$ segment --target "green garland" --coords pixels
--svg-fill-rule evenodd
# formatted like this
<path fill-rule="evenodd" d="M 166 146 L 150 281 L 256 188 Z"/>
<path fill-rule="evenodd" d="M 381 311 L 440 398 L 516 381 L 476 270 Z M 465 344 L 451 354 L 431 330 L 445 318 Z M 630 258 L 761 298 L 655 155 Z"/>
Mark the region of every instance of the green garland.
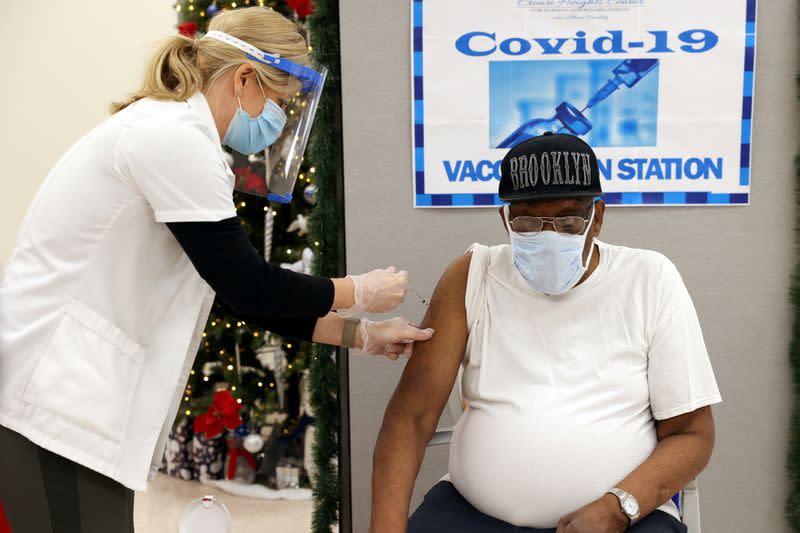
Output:
<path fill-rule="evenodd" d="M 790 491 L 786 504 L 786 516 L 788 524 L 794 532 L 800 533 L 800 263 L 796 262 L 792 274 L 790 292 L 790 298 L 794 313 L 789 357 L 793 380 L 795 397 L 790 426 L 790 442 L 787 468 L 790 481 Z M 796 246 L 800 245 L 800 153 L 795 159 L 795 170 L 796 174 L 795 191 L 796 212 L 795 217 L 795 242 Z M 797 78 L 798 90 L 800 92 L 800 73 Z"/>
<path fill-rule="evenodd" d="M 319 242 L 323 251 L 315 256 L 314 273 L 320 276 L 333 277 L 339 276 L 339 226 L 342 219 L 340 206 L 337 199 L 337 170 L 340 154 L 340 135 L 337 112 L 340 90 L 340 76 L 338 0 L 317 0 L 314 13 L 309 19 L 312 53 L 317 62 L 327 67 L 329 72 L 317 112 L 308 150 L 308 159 L 315 165 L 318 190 L 318 203 L 309 220 L 310 240 Z M 327 533 L 339 521 L 340 489 L 337 462 L 339 447 L 340 421 L 339 404 L 337 399 L 338 373 L 333 348 L 316 344 L 310 365 L 310 382 L 311 402 L 316 420 L 316 428 L 313 455 L 316 473 L 313 485 L 314 497 L 312 528 L 313 533 Z"/>

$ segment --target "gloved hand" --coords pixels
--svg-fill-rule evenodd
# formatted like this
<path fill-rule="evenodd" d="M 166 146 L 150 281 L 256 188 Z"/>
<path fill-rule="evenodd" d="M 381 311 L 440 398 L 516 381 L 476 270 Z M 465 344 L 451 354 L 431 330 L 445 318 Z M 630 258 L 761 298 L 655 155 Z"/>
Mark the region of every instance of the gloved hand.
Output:
<path fill-rule="evenodd" d="M 367 312 L 376 313 L 385 313 L 391 311 L 404 301 L 408 286 L 408 274 L 404 271 L 397 272 L 393 266 L 386 269 L 377 269 L 362 275 L 346 276 L 354 282 L 354 295 L 355 305 L 348 309 L 341 309 L 336 312 L 346 318 L 358 314 Z"/>
<path fill-rule="evenodd" d="M 375 355 L 384 355 L 393 360 L 397 360 L 401 354 L 408 358 L 413 354 L 414 341 L 427 341 L 435 334 L 433 329 L 420 330 L 404 318 L 397 317 L 386 321 L 376 322 L 365 319 L 360 320 L 359 332 L 362 340 L 362 351 Z"/>

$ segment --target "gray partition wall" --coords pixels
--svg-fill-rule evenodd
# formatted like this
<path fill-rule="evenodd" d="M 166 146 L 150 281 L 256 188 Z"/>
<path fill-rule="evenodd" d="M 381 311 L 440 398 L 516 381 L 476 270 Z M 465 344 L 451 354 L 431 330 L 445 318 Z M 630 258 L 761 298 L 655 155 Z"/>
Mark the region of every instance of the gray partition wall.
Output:
<path fill-rule="evenodd" d="M 791 319 L 787 295 L 790 270 L 793 260 L 793 156 L 798 147 L 798 108 L 794 96 L 794 76 L 798 66 L 797 0 L 760 0 L 758 12 L 758 45 L 751 205 L 746 207 L 616 208 L 608 210 L 603 237 L 605 241 L 662 251 L 677 264 L 694 298 L 724 400 L 716 409 L 717 446 L 710 466 L 699 479 L 703 530 L 709 533 L 785 532 L 783 509 L 788 485 L 785 470 L 789 417 L 792 398 L 787 356 Z M 382 1 L 340 0 L 347 257 L 348 271 L 355 273 L 391 264 L 408 269 L 413 287 L 428 297 L 446 265 L 472 242 L 497 243 L 505 239 L 494 210 L 418 210 L 412 209 L 410 83 L 410 0 Z M 402 371 L 402 362 L 350 355 L 350 405 L 353 532 L 368 530 L 372 451 L 387 402 Z M 447 446 L 430 447 L 419 477 L 412 506 L 447 471 Z M 425 308 L 411 295 L 400 311 L 409 318 L 420 320 Z"/>

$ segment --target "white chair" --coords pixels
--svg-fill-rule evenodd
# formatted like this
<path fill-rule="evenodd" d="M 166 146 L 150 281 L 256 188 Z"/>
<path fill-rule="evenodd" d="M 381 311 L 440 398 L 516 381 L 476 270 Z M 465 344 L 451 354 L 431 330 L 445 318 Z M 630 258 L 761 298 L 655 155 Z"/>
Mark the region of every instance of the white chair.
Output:
<path fill-rule="evenodd" d="M 699 501 L 699 492 L 697 487 L 696 480 L 692 480 L 683 490 L 674 496 L 673 500 L 679 508 L 682 522 L 687 526 L 688 533 L 701 533 Z M 462 373 L 460 368 L 454 388 L 443 413 L 443 417 L 448 414 L 452 423 L 443 427 L 440 420 L 440 426 L 429 441 L 428 446 L 434 446 L 447 444 L 451 442 L 453 429 L 465 408 L 461 394 L 461 377 Z"/>

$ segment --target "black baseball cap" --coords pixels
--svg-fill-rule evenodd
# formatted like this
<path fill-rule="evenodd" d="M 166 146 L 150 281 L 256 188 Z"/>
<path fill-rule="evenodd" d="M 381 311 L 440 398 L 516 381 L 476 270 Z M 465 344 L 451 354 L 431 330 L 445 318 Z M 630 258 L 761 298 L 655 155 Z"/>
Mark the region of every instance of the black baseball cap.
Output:
<path fill-rule="evenodd" d="M 594 197 L 603 195 L 600 180 L 597 159 L 591 147 L 579 137 L 567 134 L 555 134 L 548 132 L 543 135 L 526 140 L 512 147 L 503 159 L 501 165 L 501 178 L 499 188 L 499 197 L 505 201 L 584 197 Z"/>

